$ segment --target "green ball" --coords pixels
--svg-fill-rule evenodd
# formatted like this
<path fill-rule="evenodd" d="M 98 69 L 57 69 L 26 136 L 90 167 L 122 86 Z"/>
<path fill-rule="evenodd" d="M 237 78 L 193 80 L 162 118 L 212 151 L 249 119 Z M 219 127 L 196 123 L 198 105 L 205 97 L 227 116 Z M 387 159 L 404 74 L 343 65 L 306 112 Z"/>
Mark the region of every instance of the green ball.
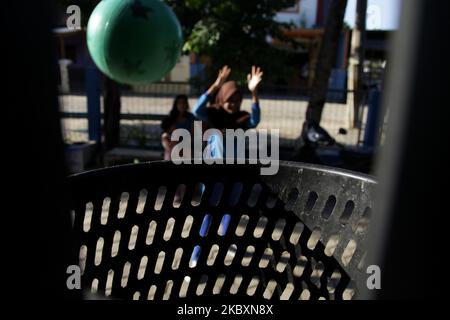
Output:
<path fill-rule="evenodd" d="M 103 0 L 96 7 L 90 17 L 87 28 L 87 45 L 93 61 L 103 73 L 120 83 L 129 84 L 145 84 L 160 80 L 174 67 L 181 53 L 182 41 L 182 30 L 177 18 L 171 9 L 161 1 L 157 0 Z"/>

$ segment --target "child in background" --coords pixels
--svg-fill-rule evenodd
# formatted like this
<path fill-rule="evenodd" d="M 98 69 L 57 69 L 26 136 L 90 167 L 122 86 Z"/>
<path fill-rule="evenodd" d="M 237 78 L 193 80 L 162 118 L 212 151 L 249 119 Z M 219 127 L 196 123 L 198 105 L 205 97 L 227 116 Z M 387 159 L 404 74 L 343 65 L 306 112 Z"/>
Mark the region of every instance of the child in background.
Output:
<path fill-rule="evenodd" d="M 248 87 L 252 95 L 252 110 L 251 114 L 245 111 L 240 110 L 243 98 L 242 92 L 239 89 L 235 81 L 226 81 L 231 71 L 228 66 L 224 66 L 219 72 L 217 79 L 210 87 L 200 98 L 193 111 L 195 116 L 200 120 L 207 122 L 209 127 L 221 130 L 228 129 L 236 129 L 240 128 L 245 130 L 256 127 L 260 120 L 260 113 L 259 102 L 257 94 L 257 90 L 258 86 L 262 80 L 263 73 L 259 67 L 253 66 L 251 72 L 247 77 L 248 83 Z M 218 90 L 214 103 L 207 107 L 210 97 Z"/>
<path fill-rule="evenodd" d="M 243 98 L 243 94 L 239 89 L 235 81 L 226 81 L 231 71 L 228 66 L 224 66 L 220 71 L 216 80 L 207 91 L 200 98 L 193 111 L 196 118 L 205 122 L 209 128 L 214 128 L 223 131 L 227 129 L 241 129 L 245 130 L 254 128 L 259 124 L 260 118 L 260 110 L 257 89 L 262 79 L 263 73 L 259 67 L 253 66 L 251 72 L 247 77 L 248 83 L 248 88 L 252 96 L 252 113 L 240 110 Z M 207 142 L 211 148 L 211 158 L 223 158 L 224 152 L 222 137 L 218 135 L 212 135 Z M 205 236 L 211 223 L 211 216 L 206 215 L 200 229 L 200 236 Z M 220 226 L 222 234 L 226 233 L 230 220 L 230 215 L 225 215 L 222 220 Z M 192 262 L 196 263 L 199 258 L 200 252 L 196 246 L 192 256 Z M 216 91 L 217 93 L 214 103 L 208 106 L 208 103 L 211 97 Z"/>
<path fill-rule="evenodd" d="M 169 115 L 162 121 L 161 127 L 163 132 L 161 137 L 161 141 L 164 148 L 164 160 L 171 160 L 171 152 L 173 147 L 176 142 L 172 142 L 170 138 L 172 132 L 176 129 L 182 128 L 191 131 L 193 125 L 194 119 L 193 114 L 189 112 L 189 104 L 188 99 L 186 95 L 179 95 L 175 97 L 172 108 Z"/>

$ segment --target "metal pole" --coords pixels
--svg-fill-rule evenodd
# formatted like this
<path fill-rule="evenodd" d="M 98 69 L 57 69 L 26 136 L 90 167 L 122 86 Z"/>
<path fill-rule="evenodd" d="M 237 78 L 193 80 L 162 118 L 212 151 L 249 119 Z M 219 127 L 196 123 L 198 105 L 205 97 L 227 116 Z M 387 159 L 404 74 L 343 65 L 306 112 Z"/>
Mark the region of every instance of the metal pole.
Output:
<path fill-rule="evenodd" d="M 86 67 L 86 74 L 85 72 L 86 80 L 87 109 L 88 111 L 88 126 L 89 140 L 99 142 L 101 142 L 101 121 L 100 98 L 100 73 L 96 67 L 90 65 Z"/>

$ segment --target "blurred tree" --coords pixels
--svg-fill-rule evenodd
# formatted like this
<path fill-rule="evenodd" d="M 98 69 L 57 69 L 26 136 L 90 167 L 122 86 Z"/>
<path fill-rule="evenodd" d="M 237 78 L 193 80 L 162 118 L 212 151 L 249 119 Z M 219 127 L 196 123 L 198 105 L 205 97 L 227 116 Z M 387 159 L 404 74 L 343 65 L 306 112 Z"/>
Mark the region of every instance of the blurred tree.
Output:
<path fill-rule="evenodd" d="M 294 24 L 277 22 L 274 18 L 277 12 L 292 6 L 298 1 L 294 0 L 197 0 L 165 0 L 173 8 L 182 25 L 185 39 L 184 51 L 208 55 L 212 60 L 206 75 L 209 82 L 215 76 L 217 71 L 222 65 L 227 64 L 233 69 L 232 78 L 241 82 L 245 80 L 252 64 L 260 65 L 266 71 L 264 79 L 269 80 L 285 79 L 291 75 L 293 71 L 288 61 L 292 54 L 287 51 L 275 48 L 268 43 L 268 37 L 274 38 L 288 42 L 295 47 L 294 42 L 283 35 L 282 30 L 292 28 Z"/>

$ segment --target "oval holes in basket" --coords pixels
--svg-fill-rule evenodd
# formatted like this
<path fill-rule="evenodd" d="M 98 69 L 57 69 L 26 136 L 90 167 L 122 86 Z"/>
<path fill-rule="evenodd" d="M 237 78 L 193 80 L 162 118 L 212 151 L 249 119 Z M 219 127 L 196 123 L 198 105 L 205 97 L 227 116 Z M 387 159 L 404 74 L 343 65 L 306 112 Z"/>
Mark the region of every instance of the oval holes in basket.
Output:
<path fill-rule="evenodd" d="M 189 267 L 192 268 L 196 267 L 197 265 L 198 260 L 199 260 L 202 249 L 201 248 L 199 245 L 196 245 L 193 249 L 190 259 L 189 263 Z"/>
<path fill-rule="evenodd" d="M 283 292 L 280 297 L 280 300 L 289 300 L 289 299 L 294 291 L 295 287 L 294 284 L 288 282 Z"/>
<path fill-rule="evenodd" d="M 341 259 L 342 262 L 344 266 L 347 266 L 350 262 L 356 250 L 357 246 L 357 244 L 355 240 L 351 239 L 347 244 L 342 254 Z"/>
<path fill-rule="evenodd" d="M 84 218 L 83 225 L 83 230 L 84 232 L 88 232 L 90 230 L 92 217 L 93 211 L 93 204 L 92 202 L 88 202 L 86 205 Z"/>
<path fill-rule="evenodd" d="M 353 201 L 352 200 L 348 200 L 342 213 L 340 218 L 340 222 L 343 224 L 346 224 L 349 220 L 353 212 L 355 205 Z"/>
<path fill-rule="evenodd" d="M 98 279 L 94 278 L 91 285 L 91 292 L 95 294 L 96 292 L 97 294 L 98 289 L 99 281 Z"/>
<path fill-rule="evenodd" d="M 285 210 L 290 211 L 292 211 L 299 195 L 299 192 L 297 188 L 294 188 L 289 192 L 287 202 L 286 200 Z"/>
<path fill-rule="evenodd" d="M 211 223 L 211 215 L 207 214 L 206 214 L 203 219 L 202 224 L 200 229 L 199 234 L 201 237 L 206 237 L 209 231 L 209 230 Z"/>
<path fill-rule="evenodd" d="M 79 255 L 79 260 L 80 272 L 83 276 L 85 268 L 86 264 L 87 252 L 87 247 L 86 245 L 82 245 L 80 248 Z"/>
<path fill-rule="evenodd" d="M 213 190 L 210 199 L 210 205 L 214 207 L 218 206 L 220 202 L 224 190 L 224 186 L 223 183 L 216 183 L 213 188 Z"/>
<path fill-rule="evenodd" d="M 371 208 L 369 207 L 367 207 L 364 212 L 362 216 L 358 222 L 356 228 L 355 233 L 360 235 L 365 234 L 367 233 L 370 220 L 371 216 Z"/>
<path fill-rule="evenodd" d="M 266 207 L 270 209 L 274 208 L 278 199 L 279 192 L 280 190 L 279 185 L 274 185 L 270 191 L 267 198 L 266 203 Z"/>
<path fill-rule="evenodd" d="M 112 288 L 114 276 L 114 270 L 110 269 L 108 272 L 107 279 L 105 287 L 105 296 L 108 297 L 111 295 Z"/>
<path fill-rule="evenodd" d="M 262 186 L 259 184 L 254 184 L 247 202 L 247 204 L 249 207 L 253 207 L 257 204 L 260 194 L 262 190 Z"/>
<path fill-rule="evenodd" d="M 243 184 L 239 182 L 236 182 L 233 186 L 232 190 L 230 194 L 229 201 L 229 205 L 232 206 L 236 206 L 239 201 L 243 188 Z"/>
<path fill-rule="evenodd" d="M 294 227 L 290 237 L 289 240 L 290 243 L 294 245 L 295 245 L 298 243 L 304 228 L 304 226 L 302 222 L 297 222 Z"/>
<path fill-rule="evenodd" d="M 214 265 L 216 259 L 219 252 L 220 247 L 216 244 L 214 244 L 211 248 L 209 254 L 207 258 L 207 265 L 210 266 Z"/>
<path fill-rule="evenodd" d="M 130 272 L 131 266 L 130 262 L 127 261 L 124 265 L 122 274 L 121 283 L 121 287 L 124 288 L 127 286 L 128 282 L 128 280 Z"/>
<path fill-rule="evenodd" d="M 128 246 L 129 251 L 130 250 L 134 250 L 135 247 L 138 234 L 139 228 L 136 224 L 131 230 Z"/>
<path fill-rule="evenodd" d="M 242 215 L 239 222 L 235 232 L 236 235 L 240 237 L 244 235 L 246 229 L 249 221 L 250 219 L 248 215 Z"/>
<path fill-rule="evenodd" d="M 301 294 L 299 298 L 299 300 L 309 300 L 311 296 L 311 294 L 309 290 L 305 288 L 306 289 L 303 289 Z"/>
<path fill-rule="evenodd" d="M 308 241 L 307 244 L 308 249 L 313 250 L 314 250 L 321 237 L 321 230 L 319 227 L 315 227 L 312 232 Z"/>
<path fill-rule="evenodd" d="M 146 269 L 147 268 L 148 258 L 147 256 L 143 256 L 141 259 L 139 266 L 137 277 L 138 280 L 142 280 L 144 278 Z"/>
<path fill-rule="evenodd" d="M 167 192 L 167 188 L 164 186 L 160 186 L 158 190 L 158 193 L 155 201 L 154 208 L 155 211 L 159 211 L 162 209 L 164 202 L 165 197 Z"/>
<path fill-rule="evenodd" d="M 100 265 L 100 264 L 102 260 L 102 256 L 104 244 L 104 240 L 103 237 L 100 237 L 97 241 L 96 246 L 96 250 L 95 254 L 94 263 L 96 266 Z"/>
<path fill-rule="evenodd" d="M 174 284 L 173 280 L 168 280 L 166 284 L 166 286 L 164 290 L 163 300 L 169 300 L 172 291 L 173 285 Z"/>
<path fill-rule="evenodd" d="M 236 294 L 238 291 L 243 279 L 242 275 L 237 274 L 235 277 L 233 282 L 230 288 L 230 293 L 232 294 Z"/>
<path fill-rule="evenodd" d="M 314 259 L 312 259 L 312 261 L 311 265 L 312 269 L 310 277 L 311 282 L 317 287 L 320 288 L 321 285 L 320 280 L 325 269 L 325 268 L 322 262 L 320 261 L 316 263 Z"/>
<path fill-rule="evenodd" d="M 183 255 L 183 248 L 179 247 L 175 252 L 172 264 L 172 270 L 177 270 L 179 267 L 181 260 L 181 259 Z"/>
<path fill-rule="evenodd" d="M 302 276 L 308 262 L 308 258 L 302 255 L 298 258 L 295 268 L 294 266 L 293 275 L 296 277 L 300 277 Z"/>
<path fill-rule="evenodd" d="M 187 295 L 187 293 L 191 279 L 189 276 L 185 276 L 182 283 L 179 293 L 179 297 L 181 298 L 185 298 Z"/>
<path fill-rule="evenodd" d="M 256 276 L 254 276 L 250 282 L 248 286 L 246 291 L 247 295 L 252 296 L 254 295 L 260 282 L 260 279 Z"/>
<path fill-rule="evenodd" d="M 200 183 L 196 184 L 191 202 L 191 205 L 195 207 L 200 205 L 203 195 L 205 191 L 205 186 L 203 183 Z"/>
<path fill-rule="evenodd" d="M 177 189 L 174 196 L 173 205 L 174 208 L 178 208 L 180 207 L 184 197 L 186 190 L 186 185 L 182 184 L 180 184 Z"/>
<path fill-rule="evenodd" d="M 216 280 L 215 284 L 213 288 L 213 294 L 216 295 L 220 294 L 221 291 L 224 283 L 225 281 L 225 275 L 223 274 L 219 274 Z"/>
<path fill-rule="evenodd" d="M 332 256 L 339 242 L 339 236 L 338 234 L 334 234 L 330 236 L 328 241 L 326 244 L 324 252 L 326 256 Z"/>
<path fill-rule="evenodd" d="M 261 268 L 262 269 L 267 267 L 270 261 L 273 257 L 273 253 L 272 249 L 268 248 L 266 248 L 263 254 L 259 263 L 259 268 Z"/>
<path fill-rule="evenodd" d="M 270 299 L 271 299 L 274 292 L 276 288 L 277 284 L 278 283 L 274 280 L 270 280 L 268 283 L 264 292 L 263 295 L 264 298 L 269 300 Z"/>
<path fill-rule="evenodd" d="M 169 241 L 172 235 L 175 224 L 175 219 L 173 218 L 171 218 L 167 220 L 166 228 L 163 236 L 163 240 L 168 241 Z"/>
<path fill-rule="evenodd" d="M 158 254 L 158 257 L 155 265 L 154 272 L 156 274 L 160 274 L 162 270 L 164 263 L 165 257 L 165 253 L 166 252 L 162 251 Z"/>
<path fill-rule="evenodd" d="M 281 256 L 279 261 L 275 268 L 277 272 L 281 273 L 284 272 L 285 269 L 289 261 L 290 255 L 290 253 L 286 251 L 284 251 Z"/>
<path fill-rule="evenodd" d="M 152 285 L 149 289 L 148 293 L 147 300 L 154 300 L 154 299 L 156 292 L 157 288 L 156 285 Z"/>
<path fill-rule="evenodd" d="M 108 220 L 109 211 L 111 202 L 111 198 L 109 197 L 105 197 L 103 201 L 102 208 L 101 219 L 101 223 L 102 225 L 106 225 Z"/>
<path fill-rule="evenodd" d="M 117 256 L 119 249 L 121 236 L 121 232 L 118 230 L 116 230 L 114 234 L 112 247 L 111 248 L 111 257 L 113 257 Z"/>
<path fill-rule="evenodd" d="M 342 277 L 341 273 L 337 270 L 336 270 L 332 273 L 331 277 L 328 278 L 327 283 L 327 289 L 330 294 L 333 294 L 339 283 Z"/>
<path fill-rule="evenodd" d="M 323 209 L 321 215 L 323 219 L 328 220 L 330 217 L 333 211 L 336 204 L 336 198 L 334 195 L 330 195 L 327 200 Z"/>
<path fill-rule="evenodd" d="M 228 214 L 224 214 L 226 215 L 223 215 L 221 222 L 218 229 L 218 235 L 221 236 L 225 236 L 226 233 L 231 220 L 231 216 Z"/>
<path fill-rule="evenodd" d="M 276 224 L 273 231 L 271 236 L 274 241 L 279 241 L 283 233 L 286 223 L 285 219 L 279 219 Z"/>
<path fill-rule="evenodd" d="M 311 191 L 308 196 L 308 198 L 305 204 L 304 211 L 306 214 L 310 214 L 318 198 L 318 194 L 314 191 Z"/>
<path fill-rule="evenodd" d="M 137 208 L 136 209 L 136 213 L 141 214 L 143 213 L 145 206 L 147 198 L 148 192 L 146 189 L 142 189 L 140 192 L 138 200 Z"/>
<path fill-rule="evenodd" d="M 194 219 L 193 216 L 190 215 L 186 217 L 183 227 L 181 236 L 183 237 L 181 238 L 185 238 L 189 237 L 190 232 L 193 224 Z"/>
<path fill-rule="evenodd" d="M 129 197 L 129 193 L 127 192 L 123 192 L 121 195 L 119 205 L 118 215 L 116 216 L 120 219 L 123 219 L 125 216 L 126 211 L 128 203 Z"/>
<path fill-rule="evenodd" d="M 261 238 L 264 232 L 266 226 L 268 222 L 268 220 L 265 216 L 261 216 L 257 224 L 253 233 L 253 236 L 256 238 Z"/>
<path fill-rule="evenodd" d="M 199 282 L 196 290 L 196 294 L 197 296 L 201 296 L 203 294 L 207 284 L 208 278 L 208 276 L 206 275 L 202 275 Z"/>
<path fill-rule="evenodd" d="M 241 265 L 245 267 L 249 266 L 253 257 L 253 255 L 255 252 L 255 247 L 250 245 L 251 246 L 248 246 L 245 253 L 244 252 L 244 256 L 242 259 Z"/>
<path fill-rule="evenodd" d="M 151 245 L 153 243 L 154 237 L 156 230 L 157 225 L 156 221 L 151 221 L 149 224 L 149 225 L 146 237 L 146 243 L 147 245 Z"/>
<path fill-rule="evenodd" d="M 229 266 L 232 264 L 237 251 L 237 247 L 235 244 L 231 244 L 225 256 L 224 261 L 224 265 Z"/>

